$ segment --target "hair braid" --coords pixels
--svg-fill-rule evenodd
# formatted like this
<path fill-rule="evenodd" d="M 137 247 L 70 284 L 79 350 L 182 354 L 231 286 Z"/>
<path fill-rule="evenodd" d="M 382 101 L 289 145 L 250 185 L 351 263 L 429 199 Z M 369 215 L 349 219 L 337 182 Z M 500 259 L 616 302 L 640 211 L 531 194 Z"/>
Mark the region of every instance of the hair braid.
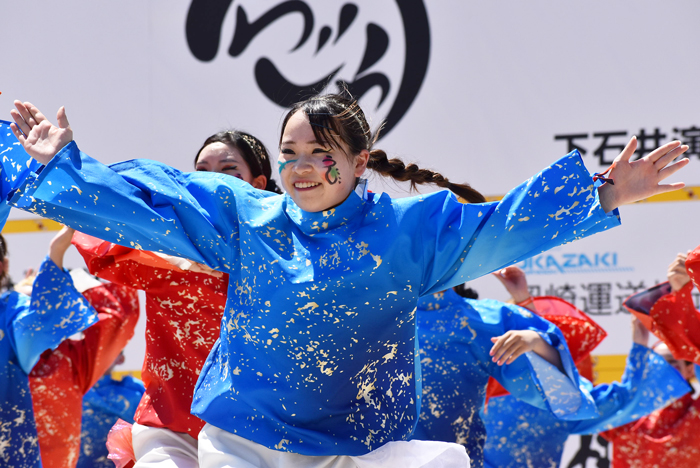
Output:
<path fill-rule="evenodd" d="M 375 171 L 384 176 L 390 177 L 398 181 L 407 181 L 411 183 L 411 188 L 415 190 L 417 184 L 433 184 L 450 190 L 457 195 L 470 203 L 481 203 L 486 201 L 485 197 L 479 192 L 467 184 L 456 184 L 451 182 L 445 177 L 438 173 L 427 169 L 423 169 L 412 163 L 406 165 L 402 160 L 395 158 L 389 159 L 384 151 L 380 150 L 371 150 L 370 157 L 367 167 Z"/>

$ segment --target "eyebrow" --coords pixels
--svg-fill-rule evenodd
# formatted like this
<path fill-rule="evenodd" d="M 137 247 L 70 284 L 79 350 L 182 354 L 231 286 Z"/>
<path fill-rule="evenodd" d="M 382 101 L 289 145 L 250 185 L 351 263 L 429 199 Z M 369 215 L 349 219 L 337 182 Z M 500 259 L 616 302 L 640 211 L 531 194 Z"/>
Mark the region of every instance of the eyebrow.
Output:
<path fill-rule="evenodd" d="M 318 144 L 316 145 L 324 146 L 329 144 L 325 142 L 319 142 L 319 141 L 314 139 L 314 140 L 307 141 L 306 144 L 311 145 Z M 296 142 L 292 140 L 281 141 L 281 145 L 292 145 L 296 144 Z"/>

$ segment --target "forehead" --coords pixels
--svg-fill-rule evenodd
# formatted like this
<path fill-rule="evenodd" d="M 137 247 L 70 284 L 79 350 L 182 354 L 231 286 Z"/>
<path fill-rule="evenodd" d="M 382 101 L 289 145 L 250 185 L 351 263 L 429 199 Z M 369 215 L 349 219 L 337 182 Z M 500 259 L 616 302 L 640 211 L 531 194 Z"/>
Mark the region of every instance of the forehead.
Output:
<path fill-rule="evenodd" d="M 206 161 L 215 161 L 227 159 L 232 159 L 241 160 L 242 157 L 240 151 L 236 148 L 221 142 L 216 142 L 206 146 L 201 152 L 197 162 Z"/>
<path fill-rule="evenodd" d="M 288 144 L 293 143 L 297 144 L 310 143 L 315 143 L 316 139 L 307 115 L 302 111 L 299 110 L 290 117 L 285 127 L 282 138 L 282 144 Z"/>

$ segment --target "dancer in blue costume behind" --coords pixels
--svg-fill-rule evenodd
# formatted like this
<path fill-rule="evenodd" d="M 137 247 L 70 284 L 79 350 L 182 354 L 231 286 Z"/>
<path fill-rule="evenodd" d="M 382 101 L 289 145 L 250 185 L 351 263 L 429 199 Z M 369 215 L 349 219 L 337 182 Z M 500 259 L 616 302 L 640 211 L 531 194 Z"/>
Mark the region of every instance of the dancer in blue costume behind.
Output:
<path fill-rule="evenodd" d="M 482 415 L 488 433 L 484 450 L 485 466 L 489 468 L 514 468 L 528 465 L 542 467 L 559 467 L 566 439 L 572 434 L 594 434 L 629 423 L 649 414 L 688 393 L 691 389 L 681 374 L 660 355 L 648 348 L 649 331 L 633 316 L 632 321 L 632 345 L 621 382 L 595 385 L 581 376 L 581 384 L 592 396 L 598 409 L 598 414 L 591 418 L 578 421 L 559 419 L 552 414 L 518 400 L 513 394 L 491 398 Z M 540 298 L 534 298 L 533 307 L 537 307 Z M 526 282 L 522 294 L 528 295 Z"/>
<path fill-rule="evenodd" d="M 464 445 L 470 458 L 472 468 L 483 468 L 486 428 L 479 414 L 484 406 L 488 379 L 493 377 L 510 392 L 513 397 L 539 408 L 553 419 L 578 420 L 597 417 L 597 410 L 587 389 L 578 387 L 581 382 L 564 335 L 556 326 L 522 307 L 490 299 L 482 300 L 461 295 L 452 288 L 423 298 L 418 302 L 417 319 L 421 358 L 423 399 L 420 417 L 413 438 L 423 440 L 438 440 L 455 442 Z M 498 276 L 512 296 L 524 274 L 518 267 L 511 266 L 499 272 Z"/>
<path fill-rule="evenodd" d="M 62 108 L 55 128 L 32 104 L 16 102 L 14 133 L 33 157 L 47 166 L 28 178 L 12 198 L 13 205 L 46 217 L 62 220 L 79 230 L 121 244 L 185 257 L 230 273 L 229 302 L 222 321 L 221 334 L 202 371 L 193 400 L 192 412 L 208 422 L 200 434 L 200 466 L 224 466 L 245 462 L 269 467 L 285 460 L 306 465 L 369 466 L 373 462 L 423 466 L 438 452 L 464 464 L 466 455 L 460 445 L 419 441 L 406 442 L 417 421 L 420 399 L 420 366 L 416 358 L 415 309 L 418 297 L 446 289 L 558 245 L 619 224 L 614 210 L 620 205 L 683 186 L 658 183 L 688 162 L 670 163 L 688 148 L 671 142 L 639 161 L 629 162 L 637 144 L 633 139 L 618 158 L 611 174 L 616 183 L 595 187 L 577 152 L 569 154 L 511 191 L 501 202 L 465 205 L 447 191 L 397 200 L 367 192 L 365 182 L 358 180 L 368 168 L 393 179 L 444 186 L 470 201 L 484 200 L 473 188 L 452 184 L 440 175 L 388 159 L 383 151 L 372 149 L 375 139 L 357 102 L 330 94 L 299 103 L 289 112 L 283 122 L 279 156 L 280 176 L 287 195 L 273 195 L 221 174 L 185 174 L 157 162 L 135 160 L 106 167 L 79 151 Z M 417 453 L 403 446 L 419 447 Z"/>
<path fill-rule="evenodd" d="M 125 359 L 122 352 L 107 372 L 83 397 L 83 411 L 81 423 L 80 455 L 75 468 L 113 468 L 116 464 L 108 458 L 109 452 L 106 445 L 108 433 L 114 424 L 120 419 L 132 424 L 134 423 L 134 415 L 145 389 L 143 382 L 129 375 L 124 376 L 119 380 L 114 379 L 111 374 L 115 366 L 123 363 Z"/>
<path fill-rule="evenodd" d="M 0 466 L 41 468 L 38 439 L 30 391 L 28 375 L 45 350 L 54 349 L 65 339 L 97 322 L 97 313 L 74 287 L 70 276 L 58 268 L 48 256 L 40 267 L 31 297 L 14 291 L 6 292 L 0 296 L 0 402 Z M 39 168 L 39 163 L 31 159 L 10 131 L 9 122 L 0 121 L 0 195 L 5 197 L 22 182 L 28 173 Z M 5 240 L 0 235 L 0 278 L 5 275 L 5 265 L 7 252 Z M 0 230 L 5 225 L 10 209 L 6 203 L 0 201 Z"/>

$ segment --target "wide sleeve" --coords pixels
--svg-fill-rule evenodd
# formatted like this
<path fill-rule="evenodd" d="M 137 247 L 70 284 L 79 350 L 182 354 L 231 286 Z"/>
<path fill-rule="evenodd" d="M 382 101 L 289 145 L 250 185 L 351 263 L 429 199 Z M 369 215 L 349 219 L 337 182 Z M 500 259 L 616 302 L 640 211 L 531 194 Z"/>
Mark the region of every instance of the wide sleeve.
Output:
<path fill-rule="evenodd" d="M 513 363 L 500 366 L 492 362 L 488 352 L 492 344 L 489 336 L 476 337 L 484 342 L 478 347 L 484 355 L 479 357 L 487 367 L 490 376 L 494 377 L 499 383 L 515 397 L 531 405 L 548 411 L 557 417 L 564 420 L 589 418 L 597 415 L 595 406 L 589 393 L 580 386 L 580 378 L 562 333 L 555 325 L 533 314 L 529 310 L 513 305 L 490 300 L 481 301 L 469 301 L 476 307 L 481 308 L 480 315 L 482 319 L 498 326 L 493 329 L 502 335 L 509 330 L 532 330 L 538 333 L 547 343 L 558 351 L 562 363 L 563 373 L 555 366 L 545 360 L 534 352 L 529 352 L 515 360 Z"/>
<path fill-rule="evenodd" d="M 82 340 L 74 343 L 75 348 L 74 353 L 80 363 L 81 370 L 78 377 L 82 392 L 85 393 L 103 376 L 132 337 L 139 317 L 139 303 L 136 290 L 116 284 L 106 284 L 85 290 L 83 294 L 98 313 L 99 321 L 84 331 Z"/>
<path fill-rule="evenodd" d="M 0 120 L 0 196 L 3 198 L 0 201 L 0 231 L 8 218 L 11 207 L 5 201 L 11 192 L 20 186 L 27 177 L 34 171 L 38 170 L 42 165 L 29 156 L 11 131 L 10 126 L 10 122 Z"/>
<path fill-rule="evenodd" d="M 158 162 L 146 160 L 133 160 L 106 166 L 80 152 L 75 142 L 71 142 L 38 171 L 29 175 L 21 186 L 9 198 L 13 206 L 68 225 L 81 232 L 112 242 L 141 250 L 157 251 L 190 259 L 224 271 L 230 270 L 238 257 L 239 218 L 241 203 L 247 211 L 261 209 L 258 202 L 272 195 L 253 188 L 236 178 L 224 174 L 202 173 L 183 173 Z"/>
<path fill-rule="evenodd" d="M 626 367 L 621 382 L 597 385 L 590 390 L 600 414 L 597 418 L 577 422 L 572 427 L 572 434 L 593 434 L 627 424 L 651 413 L 690 392 L 692 388 L 678 372 L 660 356 L 648 348 L 635 343 L 627 359 Z"/>
<path fill-rule="evenodd" d="M 675 358 L 700 363 L 700 313 L 695 308 L 692 296 L 693 283 L 689 282 L 680 290 L 666 295 L 659 299 L 652 307 L 649 313 L 652 323 L 652 332 L 666 344 Z"/>
<path fill-rule="evenodd" d="M 38 361 L 41 354 L 48 349 L 54 349 L 64 340 L 98 322 L 97 313 L 84 296 L 76 290 L 69 274 L 58 268 L 47 255 L 40 268 L 33 285 L 32 294 L 29 302 L 17 298 L 19 311 L 13 320 L 9 331 L 22 369 L 28 374 Z"/>
<path fill-rule="evenodd" d="M 73 237 L 72 242 L 84 260 L 90 273 L 94 275 L 117 284 L 146 291 L 156 284 L 162 287 L 163 267 L 167 265 L 166 261 L 150 251 L 141 251 L 98 239 L 76 231 Z"/>
<path fill-rule="evenodd" d="M 499 203 L 463 204 L 451 193 L 444 191 L 426 196 L 417 205 L 421 211 L 412 222 L 415 226 L 415 256 L 423 259 L 423 275 L 420 296 L 437 292 L 478 277 L 561 245 L 619 225 L 619 216 L 616 210 L 607 215 L 601 208 L 597 189 L 578 152 L 574 151 L 511 190 Z"/>

